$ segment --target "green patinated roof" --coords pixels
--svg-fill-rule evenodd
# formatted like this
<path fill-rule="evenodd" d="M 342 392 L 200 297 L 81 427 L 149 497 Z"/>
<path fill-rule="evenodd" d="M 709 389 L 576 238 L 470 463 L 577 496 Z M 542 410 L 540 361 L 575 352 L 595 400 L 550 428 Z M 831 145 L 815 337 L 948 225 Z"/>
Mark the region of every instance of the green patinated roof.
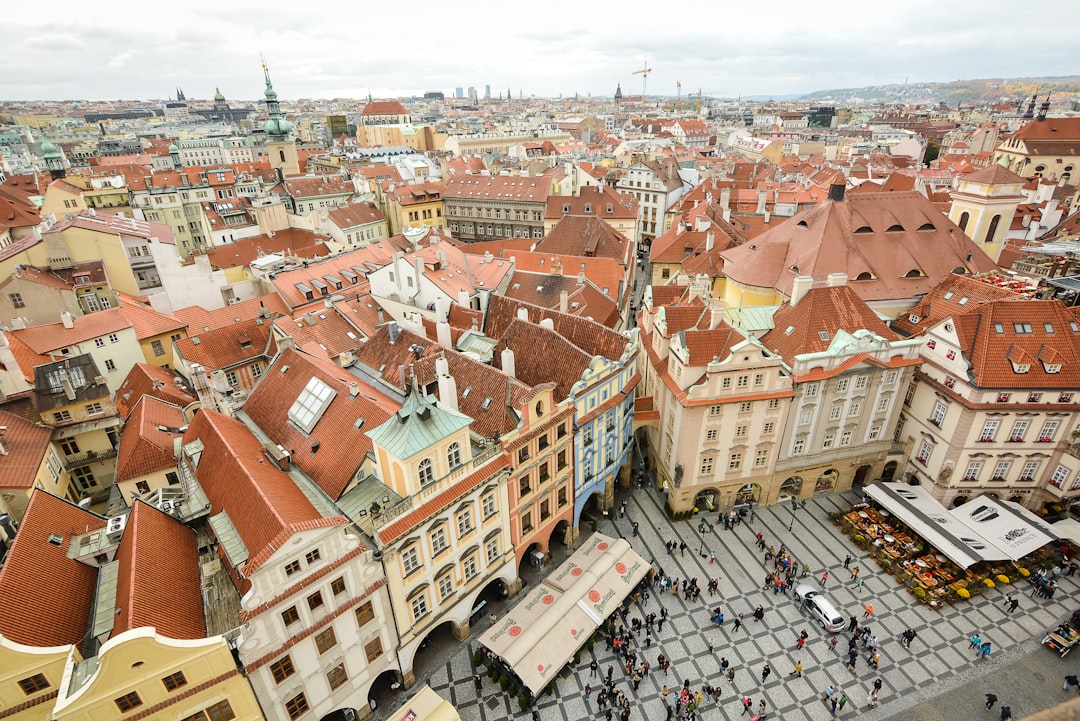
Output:
<path fill-rule="evenodd" d="M 466 415 L 437 405 L 433 398 L 424 395 L 414 387 L 406 398 L 401 408 L 386 422 L 367 433 L 372 441 L 397 458 L 403 460 L 411 458 L 470 425 L 471 419 Z"/>

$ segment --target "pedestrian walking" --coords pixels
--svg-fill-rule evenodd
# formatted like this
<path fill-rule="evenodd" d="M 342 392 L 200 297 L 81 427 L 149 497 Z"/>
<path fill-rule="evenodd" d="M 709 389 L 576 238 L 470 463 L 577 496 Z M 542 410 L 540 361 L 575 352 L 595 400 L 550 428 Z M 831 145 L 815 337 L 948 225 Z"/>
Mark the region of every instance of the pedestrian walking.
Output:
<path fill-rule="evenodd" d="M 770 664 L 766 662 L 762 668 L 761 677 L 761 681 L 763 684 L 771 673 L 771 669 Z"/>
<path fill-rule="evenodd" d="M 989 657 L 991 654 L 991 643 L 985 640 L 979 649 L 977 654 L 977 658 L 980 656 Z"/>
<path fill-rule="evenodd" d="M 591 685 L 587 683 L 585 687 L 585 700 L 589 699 L 592 690 Z"/>
<path fill-rule="evenodd" d="M 858 622 L 855 616 L 851 615 L 849 620 L 848 627 L 848 633 L 855 633 L 858 627 Z"/>
<path fill-rule="evenodd" d="M 836 651 L 838 640 L 836 636 L 832 636 L 830 639 L 830 644 L 834 652 Z"/>
<path fill-rule="evenodd" d="M 982 643 L 982 638 L 976 633 L 971 636 L 969 645 L 969 649 L 979 648 Z"/>
<path fill-rule="evenodd" d="M 621 503 L 619 512 L 620 518 L 624 518 L 626 513 L 626 502 L 625 500 Z"/>
<path fill-rule="evenodd" d="M 802 674 L 803 666 L 801 660 L 800 660 L 795 663 L 794 669 L 791 675 L 795 675 L 802 678 Z"/>
<path fill-rule="evenodd" d="M 475 690 L 478 696 L 482 693 L 482 678 L 480 674 L 476 673 L 473 677 L 474 682 Z"/>
<path fill-rule="evenodd" d="M 763 719 L 766 715 L 766 698 L 761 698 L 759 705 L 758 718 Z"/>
<path fill-rule="evenodd" d="M 710 551 L 709 563 L 715 563 L 716 555 L 715 551 Z"/>
<path fill-rule="evenodd" d="M 594 659 L 590 664 L 590 677 L 594 677 L 598 676 L 598 662 Z"/>
<path fill-rule="evenodd" d="M 1017 609 L 1019 605 L 1019 601 L 1015 598 L 1011 598 L 1009 602 L 1007 613 L 1011 613 Z"/>
<path fill-rule="evenodd" d="M 637 536 L 639 535 L 639 523 L 635 521 L 635 522 L 632 523 L 632 535 L 636 537 Z"/>
<path fill-rule="evenodd" d="M 742 624 L 742 614 L 738 614 L 734 619 L 733 624 L 734 628 L 736 631 L 740 629 Z"/>
<path fill-rule="evenodd" d="M 864 613 L 863 618 L 866 619 L 872 616 L 874 612 L 874 608 L 871 603 L 867 603 L 864 609 Z"/>
<path fill-rule="evenodd" d="M 820 579 L 820 582 L 823 587 L 827 582 L 829 578 L 829 573 L 826 569 L 826 571 L 824 571 Z"/>
<path fill-rule="evenodd" d="M 859 569 L 856 565 L 856 567 L 850 569 L 850 580 L 854 581 L 858 579 L 859 573 Z"/>
<path fill-rule="evenodd" d="M 752 715 L 752 699 L 748 696 L 744 696 L 742 699 L 743 711 L 741 715 L 746 715 L 748 714 Z"/>
<path fill-rule="evenodd" d="M 1011 707 L 1002 705 L 1000 712 L 1000 721 L 1007 721 L 1012 718 Z"/>
<path fill-rule="evenodd" d="M 841 696 L 839 700 L 839 709 L 842 711 L 844 707 L 847 703 L 849 699 L 845 691 Z"/>
<path fill-rule="evenodd" d="M 732 665 L 727 671 L 727 676 L 729 683 L 733 683 L 736 669 Z"/>
<path fill-rule="evenodd" d="M 1063 690 L 1068 691 L 1071 687 L 1076 686 L 1080 686 L 1080 681 L 1078 681 L 1078 677 L 1075 675 L 1068 675 L 1064 677 L 1064 681 Z"/>
<path fill-rule="evenodd" d="M 848 569 L 851 562 L 852 558 L 850 554 L 846 554 L 843 564 L 843 568 Z"/>
<path fill-rule="evenodd" d="M 714 644 L 714 638 L 711 634 L 706 637 L 708 652 L 711 653 L 713 652 Z"/>
<path fill-rule="evenodd" d="M 993 693 L 985 693 L 986 700 L 985 707 L 987 711 L 990 711 L 997 702 L 999 698 Z"/>

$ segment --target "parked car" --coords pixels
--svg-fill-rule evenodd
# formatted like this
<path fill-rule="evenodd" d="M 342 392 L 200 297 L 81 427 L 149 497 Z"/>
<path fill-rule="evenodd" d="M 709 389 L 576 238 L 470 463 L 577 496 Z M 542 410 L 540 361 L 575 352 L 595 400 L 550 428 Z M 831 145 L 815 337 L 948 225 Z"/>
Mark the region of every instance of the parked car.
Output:
<path fill-rule="evenodd" d="M 798 605 L 820 624 L 823 629 L 833 633 L 837 633 L 844 629 L 846 625 L 845 617 L 826 596 L 817 587 L 810 583 L 801 583 L 795 587 L 794 594 Z"/>
<path fill-rule="evenodd" d="M 1075 647 L 1080 644 L 1080 610 L 1076 610 L 1069 619 L 1062 621 L 1054 630 L 1047 633 L 1041 642 L 1064 658 Z"/>

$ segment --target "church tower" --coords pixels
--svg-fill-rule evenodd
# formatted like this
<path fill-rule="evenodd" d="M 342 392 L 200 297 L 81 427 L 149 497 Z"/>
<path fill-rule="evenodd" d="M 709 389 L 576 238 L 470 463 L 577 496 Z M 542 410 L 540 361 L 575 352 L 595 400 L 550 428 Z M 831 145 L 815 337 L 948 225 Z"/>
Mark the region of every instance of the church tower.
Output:
<path fill-rule="evenodd" d="M 46 138 L 41 145 L 42 157 L 49 172 L 52 179 L 54 180 L 66 177 L 67 161 L 61 149 Z"/>
<path fill-rule="evenodd" d="M 266 145 L 271 166 L 279 171 L 284 176 L 300 175 L 298 155 L 295 142 L 292 135 L 292 126 L 285 118 L 281 110 L 277 94 L 273 87 L 266 64 L 264 62 L 263 67 L 266 86 L 264 95 L 269 116 L 263 127 L 267 136 Z"/>
<path fill-rule="evenodd" d="M 1022 188 L 1028 180 L 997 164 L 959 178 L 957 190 L 952 193 L 952 201 L 948 217 L 964 231 L 966 235 L 978 244 L 990 258 L 996 262 L 1007 241 L 1007 235 L 1019 204 L 1027 200 Z"/>

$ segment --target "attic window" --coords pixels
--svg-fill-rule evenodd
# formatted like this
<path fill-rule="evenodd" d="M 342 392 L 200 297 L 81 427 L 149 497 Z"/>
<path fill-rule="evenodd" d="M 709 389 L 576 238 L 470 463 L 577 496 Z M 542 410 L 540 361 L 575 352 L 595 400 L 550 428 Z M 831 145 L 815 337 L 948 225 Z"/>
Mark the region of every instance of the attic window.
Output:
<path fill-rule="evenodd" d="M 792 325 L 787 327 L 784 331 L 785 335 L 789 335 L 795 330 L 795 326 Z"/>
<path fill-rule="evenodd" d="M 800 220 L 796 225 L 803 228 L 808 228 L 808 223 L 804 220 Z"/>
<path fill-rule="evenodd" d="M 917 269 L 911 269 L 904 277 L 909 278 L 922 277 L 923 273 Z"/>
<path fill-rule="evenodd" d="M 365 422 L 365 419 L 361 417 L 357 419 L 354 423 L 354 428 L 358 430 L 362 428 Z"/>
<path fill-rule="evenodd" d="M 965 296 L 966 297 L 962 297 L 958 302 L 958 305 L 965 305 L 969 300 L 969 298 Z"/>
<path fill-rule="evenodd" d="M 943 299 L 947 300 L 951 299 L 954 295 L 954 291 L 948 291 L 945 295 L 944 293 Z"/>
<path fill-rule="evenodd" d="M 930 230 L 935 230 L 935 226 L 930 221 L 919 226 L 918 231 Z"/>
<path fill-rule="evenodd" d="M 868 226 L 861 226 L 854 231 L 855 234 L 862 234 L 871 233 L 874 231 Z"/>
<path fill-rule="evenodd" d="M 962 266 L 957 266 L 959 267 L 954 268 L 952 272 L 953 274 L 964 275 L 968 273 L 968 269 Z"/>
<path fill-rule="evenodd" d="M 1016 322 L 1012 325 L 1014 326 L 1014 331 L 1018 334 L 1031 334 L 1033 331 L 1032 325 L 1030 323 L 1020 322 Z"/>
<path fill-rule="evenodd" d="M 569 204 L 565 204 L 563 207 L 563 214 L 567 214 L 570 212 L 570 208 Z"/>
<path fill-rule="evenodd" d="M 613 204 L 608 203 L 606 207 L 606 213 L 610 214 L 613 213 L 614 208 Z"/>
<path fill-rule="evenodd" d="M 490 406 L 492 402 L 492 397 L 486 397 L 484 401 L 482 402 L 481 407 L 482 410 L 487 410 Z"/>
<path fill-rule="evenodd" d="M 1014 372 L 1018 374 L 1025 374 L 1029 372 L 1030 368 L 1030 364 L 1018 364 L 1014 363 L 1013 368 Z"/>
<path fill-rule="evenodd" d="M 1061 364 L 1044 364 L 1044 369 L 1046 373 L 1053 374 L 1059 373 L 1061 369 Z"/>
<path fill-rule="evenodd" d="M 56 534 L 50 534 L 48 538 L 48 543 L 57 546 L 61 546 L 63 541 L 62 537 Z"/>
<path fill-rule="evenodd" d="M 886 229 L 886 232 L 900 232 L 905 231 L 901 224 L 893 224 Z"/>
<path fill-rule="evenodd" d="M 872 280 L 874 277 L 872 273 L 868 272 L 862 272 L 856 276 L 855 280 L 858 281 Z"/>
<path fill-rule="evenodd" d="M 1004 328 L 1002 323 L 994 323 L 994 329 L 997 334 L 1003 334 L 1004 332 Z"/>
<path fill-rule="evenodd" d="M 920 316 L 916 314 L 912 313 L 913 314 L 909 314 L 908 320 L 913 324 L 918 324 L 920 320 Z"/>
<path fill-rule="evenodd" d="M 1069 323 L 1070 329 L 1074 332 L 1080 332 L 1080 325 L 1075 321 L 1070 321 Z"/>
<path fill-rule="evenodd" d="M 247 339 L 243 339 L 239 341 L 239 342 L 242 349 L 247 349 L 252 346 L 252 342 Z"/>
<path fill-rule="evenodd" d="M 462 398 L 467 398 L 471 392 L 471 386 L 467 386 L 462 392 Z"/>
<path fill-rule="evenodd" d="M 830 337 L 829 333 L 826 331 L 819 331 L 819 337 L 821 340 L 826 342 L 829 341 Z"/>

